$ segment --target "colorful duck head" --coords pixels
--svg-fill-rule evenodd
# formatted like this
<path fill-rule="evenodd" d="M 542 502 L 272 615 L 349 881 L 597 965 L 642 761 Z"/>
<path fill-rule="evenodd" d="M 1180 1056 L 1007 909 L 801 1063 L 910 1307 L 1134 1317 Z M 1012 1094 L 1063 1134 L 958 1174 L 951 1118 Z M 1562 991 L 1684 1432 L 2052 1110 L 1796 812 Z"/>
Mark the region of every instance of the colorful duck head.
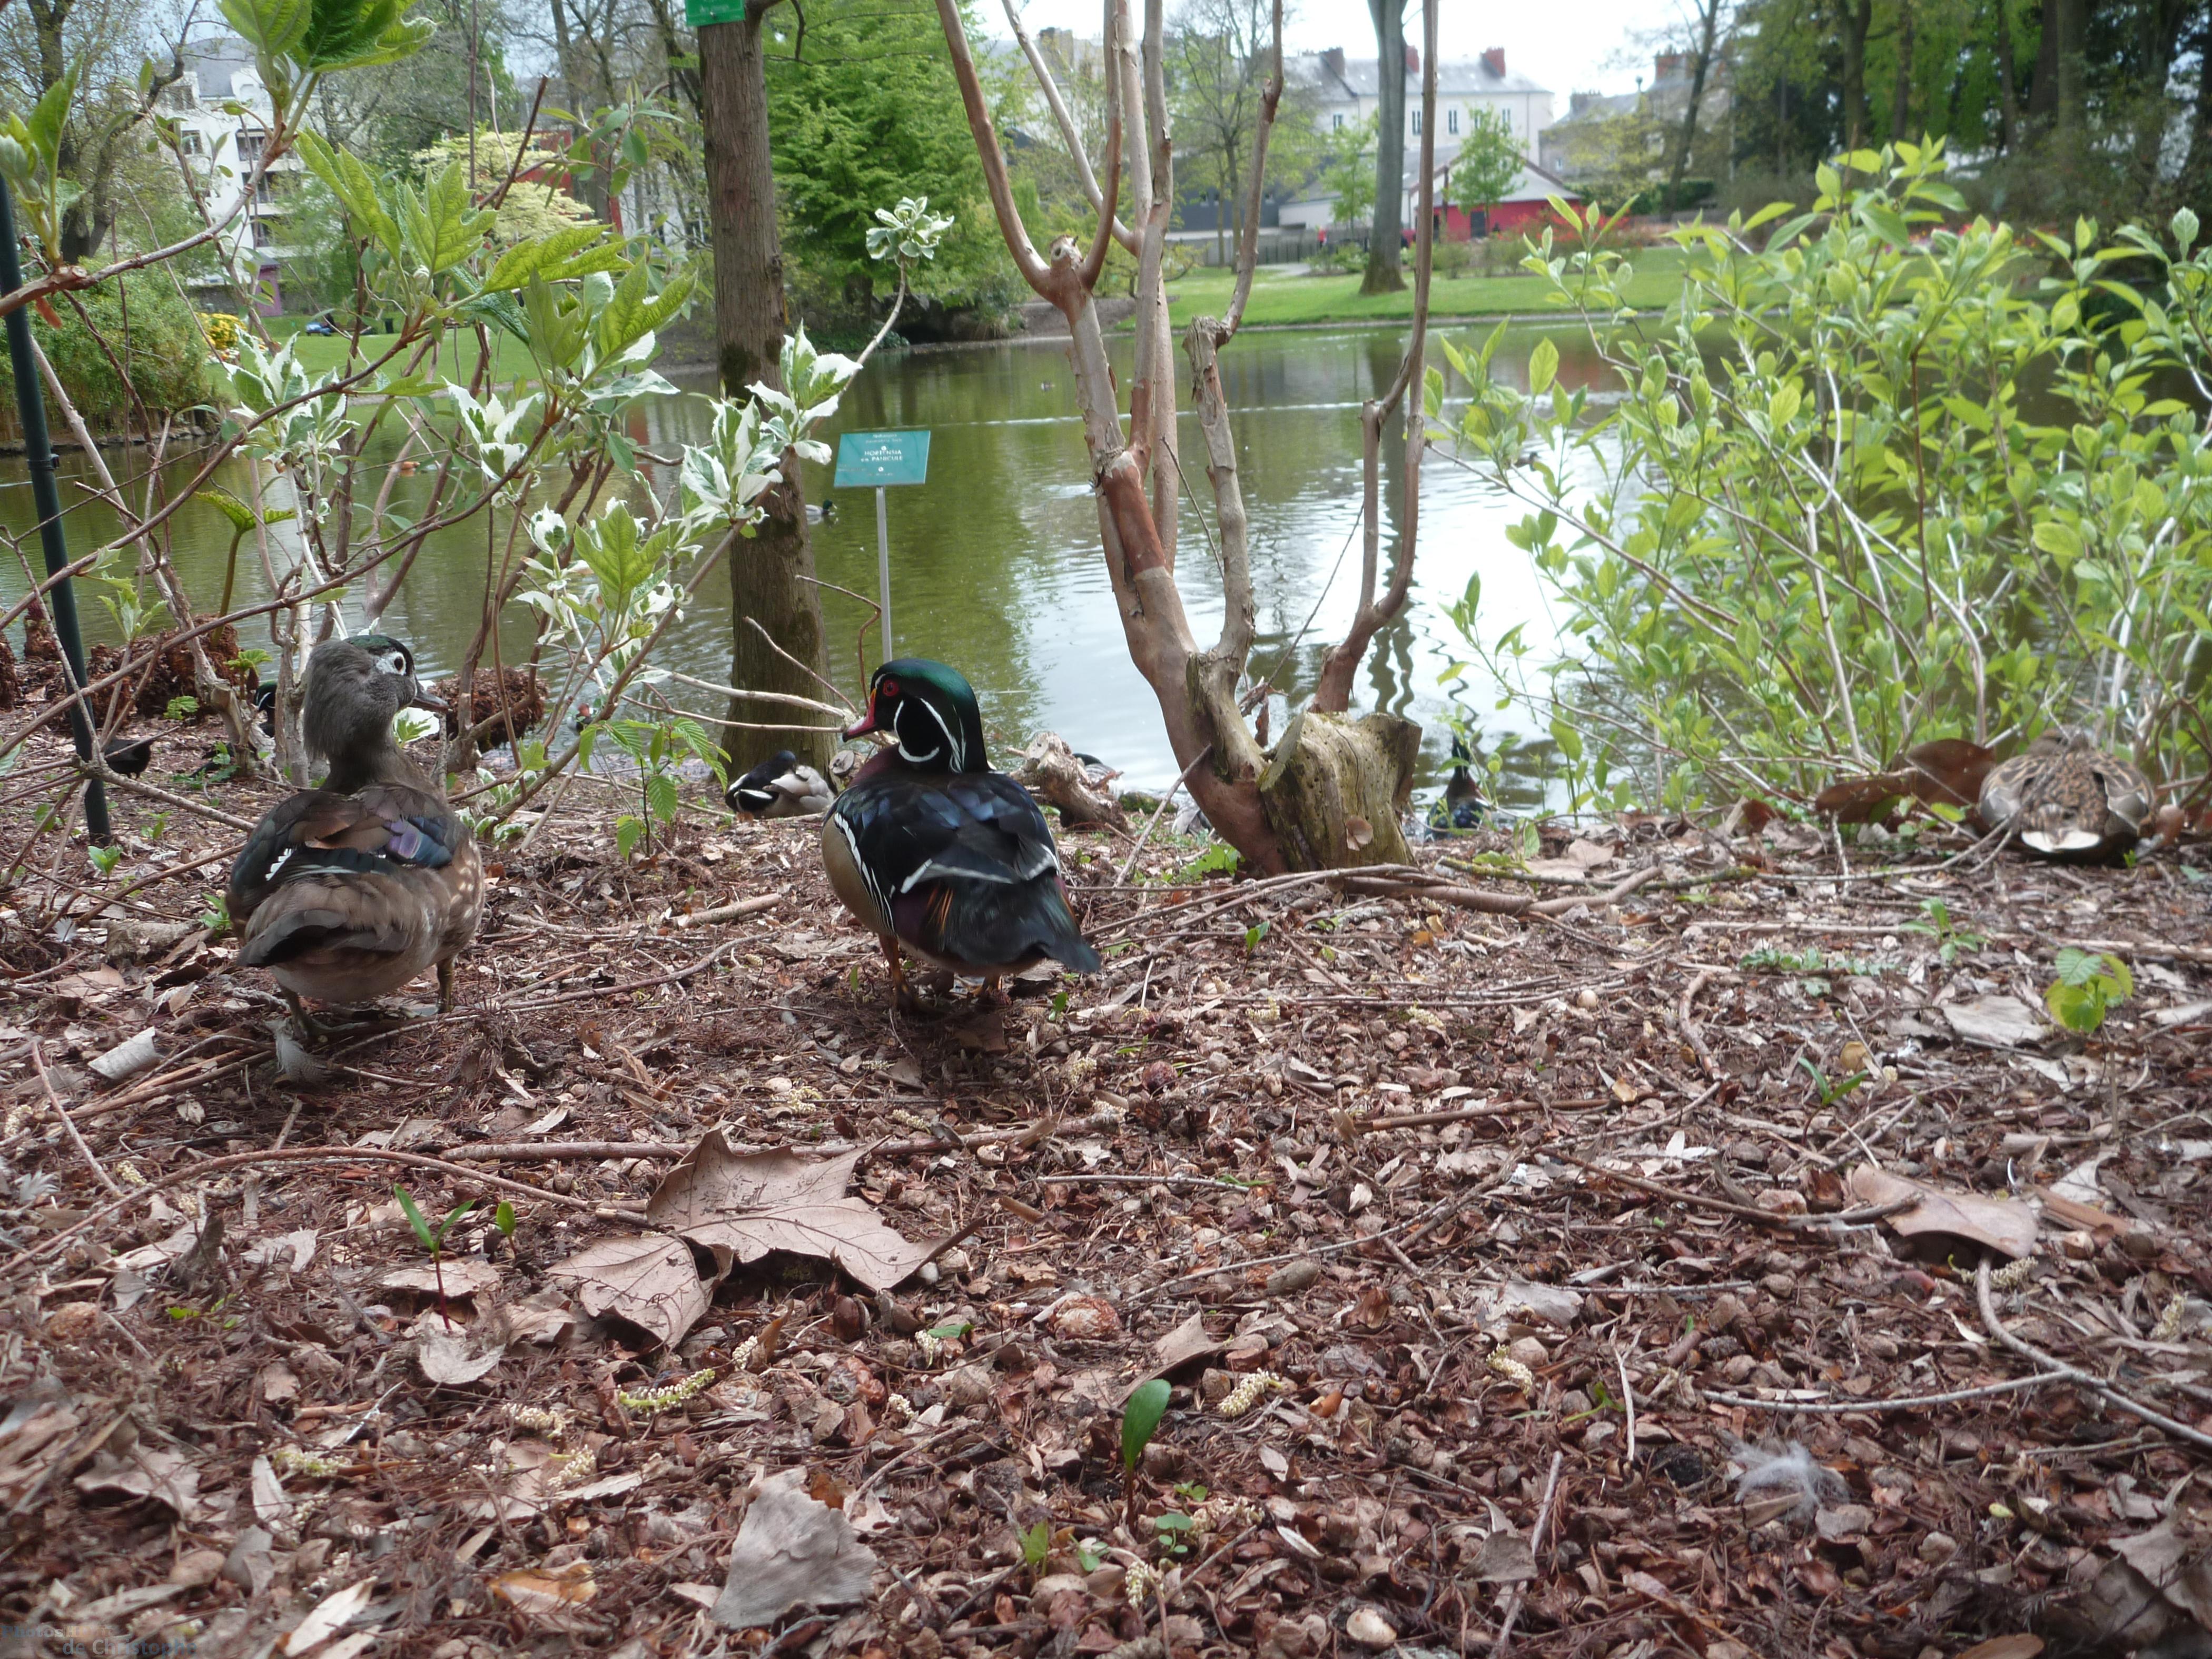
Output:
<path fill-rule="evenodd" d="M 881 665 L 871 677 L 869 710 L 842 733 L 848 739 L 876 732 L 890 737 L 898 757 L 914 769 L 930 772 L 981 773 L 989 769 L 979 708 L 972 686 L 960 673 L 945 664 L 925 659 L 900 659 Z"/>

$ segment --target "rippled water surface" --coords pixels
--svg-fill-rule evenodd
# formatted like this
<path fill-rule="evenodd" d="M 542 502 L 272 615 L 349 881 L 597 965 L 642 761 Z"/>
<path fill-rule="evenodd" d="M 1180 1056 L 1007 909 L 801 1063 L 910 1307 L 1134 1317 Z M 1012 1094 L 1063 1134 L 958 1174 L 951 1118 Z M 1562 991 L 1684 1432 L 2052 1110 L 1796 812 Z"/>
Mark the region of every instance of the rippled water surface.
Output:
<path fill-rule="evenodd" d="M 1151 690 L 1129 663 L 1102 559 L 1071 375 L 1061 348 L 1034 343 L 881 358 L 848 394 L 835 430 L 927 427 L 933 434 L 928 483 L 888 493 L 896 649 L 955 664 L 977 685 L 994 745 L 1002 750 L 1043 726 L 1122 769 L 1131 784 L 1163 786 L 1176 772 Z M 1403 342 L 1395 331 L 1249 333 L 1233 343 L 1222 361 L 1249 514 L 1261 633 L 1255 669 L 1291 656 L 1273 683 L 1301 698 L 1354 607 L 1358 572 L 1359 404 L 1394 375 Z M 1443 611 L 1477 571 L 1483 580 L 1482 632 L 1491 639 L 1518 623 L 1539 647 L 1553 635 L 1541 583 L 1503 532 L 1521 512 L 1440 454 L 1424 468 L 1416 586 L 1406 615 L 1375 642 L 1357 706 L 1387 706 L 1423 721 L 1431 766 L 1444 760 L 1448 700 L 1488 732 L 1520 728 L 1521 714 L 1495 709 L 1496 689 L 1480 677 L 1455 690 L 1438 684 L 1446 665 L 1468 654 Z M 481 522 L 427 547 L 385 621 L 440 672 L 464 653 L 476 624 L 488 555 Z M 877 580 L 873 492 L 832 490 L 828 468 L 809 469 L 808 499 L 836 501 L 835 519 L 813 527 L 820 575 L 872 592 Z M 727 582 L 714 577 L 667 647 L 669 665 L 709 679 L 726 677 L 730 623 Z M 176 520 L 176 556 L 196 603 L 211 607 L 222 588 L 230 527 L 212 507 L 193 502 Z M 1195 628 L 1210 640 L 1221 612 L 1207 514 L 1186 499 L 1179 572 Z M 825 601 L 835 677 L 853 690 L 862 678 L 853 641 L 865 631 L 871 664 L 878 647 L 865 611 L 834 593 Z M 656 409 L 641 434 L 664 453 L 704 426 L 704 400 L 689 396 Z M 19 531 L 32 519 L 21 459 L 0 469 L 0 516 Z M 81 553 L 112 532 L 112 516 L 88 502 L 70 513 L 71 546 Z M 1182 440 L 1193 496 L 1208 498 L 1196 422 L 1186 416 Z M 1397 441 L 1386 441 L 1385 568 L 1395 538 Z M 235 578 L 240 597 L 258 597 L 267 587 L 249 539 Z M 502 622 L 508 660 L 527 649 L 531 620 L 519 605 Z M 1511 335 L 1496 359 L 1516 373 L 1536 335 Z M 82 601 L 92 638 L 112 637 L 110 620 L 89 596 Z M 10 559 L 0 570 L 0 595 L 21 595 L 23 570 Z M 112 451 L 111 462 L 124 477 L 145 465 L 144 451 Z M 428 473 L 398 481 L 401 505 L 427 496 Z M 227 466 L 219 482 L 244 495 L 243 471 Z M 1531 804 L 1541 792 L 1533 782 L 1507 793 Z M 181 461 L 169 469 L 173 487 L 191 475 Z M 64 501 L 84 501 L 65 477 Z"/>

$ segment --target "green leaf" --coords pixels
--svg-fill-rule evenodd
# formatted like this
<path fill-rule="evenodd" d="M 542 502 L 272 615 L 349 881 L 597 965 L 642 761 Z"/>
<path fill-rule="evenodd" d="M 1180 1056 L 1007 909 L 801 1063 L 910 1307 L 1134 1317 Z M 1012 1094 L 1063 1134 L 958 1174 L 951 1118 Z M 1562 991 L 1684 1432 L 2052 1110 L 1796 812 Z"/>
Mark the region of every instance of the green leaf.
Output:
<path fill-rule="evenodd" d="M 1532 397 L 1541 396 L 1550 388 L 1556 376 L 1559 362 L 1559 354 L 1557 345 L 1547 337 L 1540 339 L 1531 351 L 1528 369 L 1529 392 Z"/>
<path fill-rule="evenodd" d="M 597 221 L 561 227 L 542 236 L 518 243 L 501 254 L 483 283 L 485 291 L 521 289 L 533 277 L 544 276 L 548 269 L 599 241 L 608 228 Z"/>
<path fill-rule="evenodd" d="M 2068 560 L 2079 559 L 2082 551 L 2082 543 L 2079 533 L 2069 526 L 2054 520 L 2044 520 L 2034 524 L 2032 533 L 2032 542 L 2040 550 Z"/>
<path fill-rule="evenodd" d="M 643 821 L 633 816 L 626 815 L 618 819 L 617 830 L 617 852 L 620 858 L 627 860 L 643 835 L 646 827 Z"/>
<path fill-rule="evenodd" d="M 1048 1559 L 1050 1549 L 1051 1527 L 1049 1520 L 1042 1520 L 1018 1534 L 1024 1564 L 1033 1571 L 1042 1569 Z"/>
<path fill-rule="evenodd" d="M 438 1239 L 432 1232 L 426 1219 L 410 1193 L 402 1186 L 395 1183 L 392 1190 L 418 1240 L 426 1252 L 435 1252 L 438 1248 Z"/>
<path fill-rule="evenodd" d="M 502 1235 L 511 1238 L 516 1230 L 517 1219 L 511 1201 L 502 1199 L 498 1203 L 495 1211 L 494 1224 Z"/>
<path fill-rule="evenodd" d="M 1124 1468 L 1133 1472 L 1164 1416 L 1171 1395 L 1170 1386 L 1164 1379 L 1154 1378 L 1139 1386 L 1132 1395 L 1124 1408 L 1121 1442 Z"/>
<path fill-rule="evenodd" d="M 310 21 L 309 0 L 223 0 L 221 10 L 233 29 L 268 61 L 291 56 L 306 35 Z"/>
<path fill-rule="evenodd" d="M 647 779 L 645 787 L 647 803 L 652 812 L 664 823 L 674 823 L 680 804 L 678 779 L 668 773 L 659 773 Z"/>
<path fill-rule="evenodd" d="M 442 1245 L 443 1241 L 455 1223 L 477 1207 L 479 1200 L 472 1199 L 465 1201 L 450 1212 L 437 1231 L 436 1238 L 438 1243 Z"/>
<path fill-rule="evenodd" d="M 2073 986 L 2061 982 L 2054 983 L 2045 993 L 2045 1004 L 2055 1020 L 2064 1029 L 2082 1036 L 2092 1035 L 2101 1027 L 2106 1011 L 2106 999 L 2097 985 Z"/>
<path fill-rule="evenodd" d="M 2062 948 L 2057 954 L 2055 967 L 2061 981 L 2067 986 L 2077 988 L 2086 986 L 2100 974 L 2104 959 L 2101 956 L 2069 946 Z"/>

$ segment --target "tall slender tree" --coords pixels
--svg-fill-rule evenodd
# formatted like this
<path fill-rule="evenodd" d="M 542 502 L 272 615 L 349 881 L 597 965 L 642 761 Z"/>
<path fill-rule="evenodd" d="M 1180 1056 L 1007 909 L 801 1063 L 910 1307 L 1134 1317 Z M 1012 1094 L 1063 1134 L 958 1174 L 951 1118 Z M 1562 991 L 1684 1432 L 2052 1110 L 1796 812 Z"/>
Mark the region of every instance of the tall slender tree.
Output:
<path fill-rule="evenodd" d="M 1368 0 L 1377 42 L 1377 120 L 1375 194 L 1366 265 L 1361 292 L 1370 294 L 1401 291 L 1405 286 L 1401 258 L 1404 187 L 1406 47 L 1404 27 L 1405 0 Z"/>
<path fill-rule="evenodd" d="M 770 143 L 763 34 L 778 0 L 745 0 L 741 14 L 732 21 L 704 23 L 698 29 L 705 166 L 714 275 L 714 316 L 718 367 L 725 392 L 737 396 L 755 381 L 776 386 L 785 330 L 784 262 L 779 238 Z M 767 516 L 731 556 L 733 630 L 732 684 L 746 690 L 818 696 L 824 659 L 822 617 L 797 457 L 786 452 L 781 481 L 763 501 Z M 781 724 L 771 704 L 733 698 L 721 743 L 735 768 L 746 769 L 787 748 L 818 767 L 826 765 L 831 744 L 828 735 L 749 730 L 746 723 Z"/>

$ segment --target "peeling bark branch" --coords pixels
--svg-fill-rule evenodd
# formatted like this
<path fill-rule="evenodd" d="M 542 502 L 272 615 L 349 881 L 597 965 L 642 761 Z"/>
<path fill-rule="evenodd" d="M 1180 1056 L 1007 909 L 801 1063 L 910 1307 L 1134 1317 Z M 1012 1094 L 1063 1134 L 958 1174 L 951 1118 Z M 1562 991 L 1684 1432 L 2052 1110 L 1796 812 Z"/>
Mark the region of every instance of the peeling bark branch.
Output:
<path fill-rule="evenodd" d="M 1435 148 L 1437 100 L 1437 0 L 1426 0 L 1424 9 L 1422 111 L 1414 306 L 1411 341 L 1398 374 L 1384 399 L 1369 401 L 1363 409 L 1364 532 L 1359 602 L 1348 633 L 1326 659 L 1311 706 L 1320 712 L 1343 713 L 1348 707 L 1354 678 L 1375 634 L 1401 614 L 1410 590 L 1417 539 L 1420 465 L 1425 449 L 1425 354 L 1433 258 Z M 1410 390 L 1398 542 L 1388 586 L 1378 602 L 1376 592 L 1380 556 L 1380 449 L 1383 425 Z"/>

